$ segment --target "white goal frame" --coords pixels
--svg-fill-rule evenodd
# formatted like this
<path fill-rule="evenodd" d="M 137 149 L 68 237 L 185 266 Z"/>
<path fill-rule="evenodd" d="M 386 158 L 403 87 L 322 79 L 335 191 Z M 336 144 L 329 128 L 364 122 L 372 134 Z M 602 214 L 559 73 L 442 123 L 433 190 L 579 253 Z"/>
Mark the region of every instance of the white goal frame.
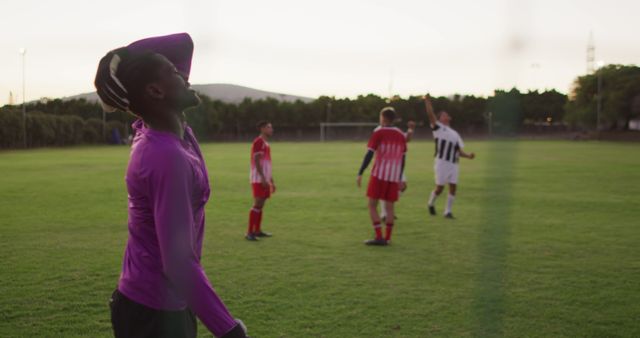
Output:
<path fill-rule="evenodd" d="M 360 127 L 358 126 L 367 127 L 374 127 L 379 125 L 379 123 L 369 122 L 320 122 L 320 141 L 323 142 L 326 140 L 326 127 Z"/>

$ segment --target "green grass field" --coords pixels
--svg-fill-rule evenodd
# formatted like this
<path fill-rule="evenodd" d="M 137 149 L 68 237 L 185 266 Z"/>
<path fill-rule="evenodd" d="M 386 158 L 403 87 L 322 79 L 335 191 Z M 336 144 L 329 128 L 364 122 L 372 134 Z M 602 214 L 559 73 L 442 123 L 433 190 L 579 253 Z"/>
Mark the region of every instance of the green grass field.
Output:
<path fill-rule="evenodd" d="M 636 144 L 589 142 L 524 141 L 467 142 L 467 150 L 476 152 L 478 159 L 462 163 L 459 191 L 454 207 L 455 221 L 429 216 L 425 204 L 433 183 L 432 142 L 412 142 L 407 164 L 409 187 L 397 206 L 398 219 L 391 247 L 366 247 L 361 242 L 372 235 L 363 189 L 356 188 L 355 176 L 365 151 L 365 143 L 272 143 L 274 171 L 279 190 L 267 206 L 262 226 L 275 236 L 255 244 L 243 240 L 251 199 L 248 177 L 249 144 L 205 144 L 203 148 L 211 177 L 213 193 L 207 208 L 207 228 L 202 262 L 213 284 L 234 315 L 246 321 L 251 337 L 640 337 L 640 146 Z M 107 301 L 117 282 L 126 238 L 126 192 L 123 178 L 128 158 L 127 147 L 79 148 L 0 152 L 0 337 L 110 337 L 111 331 Z M 203 326 L 199 327 L 200 337 L 211 337 Z M 438 211 L 442 211 L 445 198 L 438 199 Z"/>

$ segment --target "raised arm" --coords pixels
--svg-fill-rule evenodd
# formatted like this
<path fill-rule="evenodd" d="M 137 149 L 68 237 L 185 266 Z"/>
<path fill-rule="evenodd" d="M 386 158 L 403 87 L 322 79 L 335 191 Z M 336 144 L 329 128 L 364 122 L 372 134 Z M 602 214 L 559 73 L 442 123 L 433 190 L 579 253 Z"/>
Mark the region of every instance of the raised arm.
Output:
<path fill-rule="evenodd" d="M 406 142 L 410 142 L 413 136 L 415 130 L 416 124 L 414 121 L 411 120 L 407 122 L 407 131 L 405 135 Z"/>
<path fill-rule="evenodd" d="M 136 41 L 127 46 L 128 51 L 139 52 L 149 50 L 164 56 L 188 79 L 190 72 L 194 45 L 190 36 L 186 33 L 179 33 L 170 35 L 154 37 Z"/>
<path fill-rule="evenodd" d="M 427 113 L 430 124 L 432 128 L 436 126 L 437 119 L 433 109 L 432 103 L 429 94 L 428 94 L 424 96 L 425 109 Z"/>

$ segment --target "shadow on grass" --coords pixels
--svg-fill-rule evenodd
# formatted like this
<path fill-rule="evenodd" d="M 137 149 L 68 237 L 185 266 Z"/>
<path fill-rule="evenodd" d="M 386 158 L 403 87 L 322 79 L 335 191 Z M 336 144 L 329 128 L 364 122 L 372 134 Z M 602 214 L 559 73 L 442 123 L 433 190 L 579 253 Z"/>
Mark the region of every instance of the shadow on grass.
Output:
<path fill-rule="evenodd" d="M 496 337 L 503 336 L 503 330 L 505 310 L 505 293 L 504 288 L 506 277 L 506 266 L 511 217 L 513 172 L 516 158 L 516 141 L 500 141 L 491 145 L 487 154 L 486 181 L 483 203 L 484 215 L 479 226 L 478 252 L 479 266 L 476 277 L 472 308 L 475 321 L 473 327 L 473 337 Z"/>

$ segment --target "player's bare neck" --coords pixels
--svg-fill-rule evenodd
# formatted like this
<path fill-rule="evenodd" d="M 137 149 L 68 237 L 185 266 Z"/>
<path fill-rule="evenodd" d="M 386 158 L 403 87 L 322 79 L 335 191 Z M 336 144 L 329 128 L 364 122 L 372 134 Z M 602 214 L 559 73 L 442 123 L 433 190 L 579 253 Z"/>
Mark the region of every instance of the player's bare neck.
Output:
<path fill-rule="evenodd" d="M 148 114 L 144 119 L 145 124 L 150 128 L 159 131 L 172 133 L 181 139 L 185 138 L 184 137 L 184 130 L 185 126 L 181 118 L 176 114 L 167 114 L 163 115 L 159 114 L 158 115 Z"/>
<path fill-rule="evenodd" d="M 260 137 L 264 139 L 264 140 L 268 140 L 268 135 L 262 133 L 258 136 Z"/>

